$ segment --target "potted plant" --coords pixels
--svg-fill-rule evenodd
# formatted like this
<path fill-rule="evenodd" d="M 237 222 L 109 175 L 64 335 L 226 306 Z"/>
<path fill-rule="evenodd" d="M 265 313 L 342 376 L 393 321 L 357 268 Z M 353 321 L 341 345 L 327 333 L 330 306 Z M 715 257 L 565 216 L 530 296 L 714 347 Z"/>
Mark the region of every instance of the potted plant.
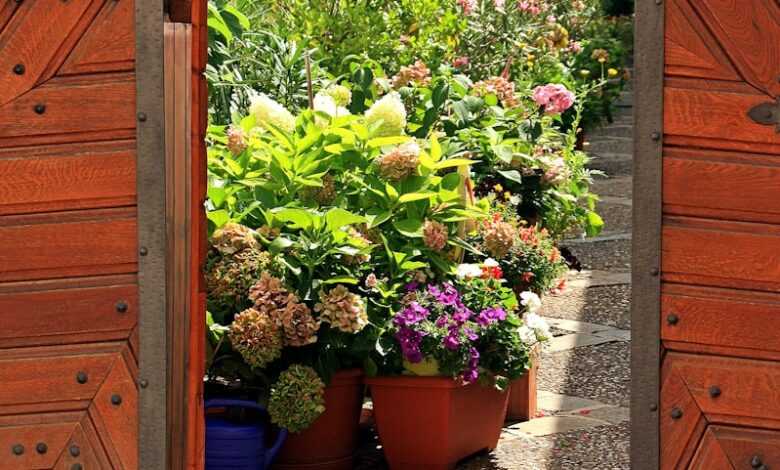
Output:
<path fill-rule="evenodd" d="M 388 352 L 384 364 L 383 376 L 369 378 L 379 436 L 391 468 L 453 468 L 456 462 L 478 451 L 494 448 L 498 442 L 508 403 L 507 387 L 511 381 L 525 374 L 529 366 L 529 348 L 521 337 L 523 323 L 519 314 L 521 308 L 512 289 L 506 286 L 497 269 L 490 265 L 467 264 L 458 266 L 456 280 L 437 284 L 411 283 L 383 338 L 383 343 Z"/>

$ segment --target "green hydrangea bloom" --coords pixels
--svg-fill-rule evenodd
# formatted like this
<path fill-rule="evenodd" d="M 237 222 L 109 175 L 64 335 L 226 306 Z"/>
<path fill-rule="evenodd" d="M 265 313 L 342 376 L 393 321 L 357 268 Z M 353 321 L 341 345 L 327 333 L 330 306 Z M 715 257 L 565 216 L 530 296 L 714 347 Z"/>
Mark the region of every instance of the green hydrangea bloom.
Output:
<path fill-rule="evenodd" d="M 403 103 L 400 97 L 397 93 L 389 93 L 371 106 L 365 114 L 366 122 L 370 127 L 381 121 L 380 125 L 376 132 L 377 137 L 399 136 L 403 134 L 407 123 L 407 114 Z"/>
<path fill-rule="evenodd" d="M 259 94 L 253 98 L 250 107 L 250 112 L 255 118 L 258 125 L 271 124 L 289 133 L 293 132 L 295 128 L 295 117 L 282 105 L 264 94 Z"/>
<path fill-rule="evenodd" d="M 298 433 L 309 427 L 325 410 L 324 388 L 325 384 L 311 367 L 295 364 L 281 373 L 276 383 L 272 384 L 268 409 L 272 422 L 277 425 L 291 432 Z"/>
<path fill-rule="evenodd" d="M 324 93 L 331 97 L 335 102 L 337 106 L 345 107 L 349 105 L 351 101 L 352 97 L 351 91 L 346 87 L 342 85 L 334 85 L 327 88 Z"/>

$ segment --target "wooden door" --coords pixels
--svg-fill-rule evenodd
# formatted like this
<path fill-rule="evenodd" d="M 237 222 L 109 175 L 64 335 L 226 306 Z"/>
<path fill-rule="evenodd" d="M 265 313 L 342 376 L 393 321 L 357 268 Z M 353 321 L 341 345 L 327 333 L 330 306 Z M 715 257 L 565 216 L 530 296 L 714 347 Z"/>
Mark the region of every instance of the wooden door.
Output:
<path fill-rule="evenodd" d="M 162 124 L 162 0 L 3 0 L 0 4 L 0 469 L 161 469 L 165 467 L 165 199 Z"/>
<path fill-rule="evenodd" d="M 777 0 L 666 0 L 639 2 L 638 33 L 640 87 L 636 165 L 634 297 L 634 393 L 635 445 L 641 445 L 642 435 L 648 435 L 650 450 L 633 449 L 635 468 L 751 469 L 780 468 L 780 4 Z"/>

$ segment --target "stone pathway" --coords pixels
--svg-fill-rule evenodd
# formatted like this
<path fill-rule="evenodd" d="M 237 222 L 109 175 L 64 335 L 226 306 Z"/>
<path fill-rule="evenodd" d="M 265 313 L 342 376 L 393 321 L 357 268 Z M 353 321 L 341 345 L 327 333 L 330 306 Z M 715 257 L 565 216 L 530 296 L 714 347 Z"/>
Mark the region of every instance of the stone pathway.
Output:
<path fill-rule="evenodd" d="M 498 447 L 493 452 L 466 460 L 457 467 L 461 470 L 593 470 L 629 469 L 630 333 L 630 276 L 632 185 L 632 95 L 628 90 L 619 104 L 614 123 L 590 135 L 586 149 L 592 157 L 591 167 L 604 172 L 610 177 L 599 177 L 593 191 L 601 196 L 599 211 L 606 223 L 605 231 L 597 238 L 567 240 L 564 244 L 581 262 L 583 271 L 570 273 L 567 291 L 561 295 L 544 297 L 542 312 L 552 327 L 555 338 L 543 349 L 538 379 L 538 417 L 532 421 L 506 424 Z M 374 460 L 366 454 L 358 457 L 358 468 L 382 469 L 387 467 L 376 452 L 378 442 L 364 442 L 364 447 L 373 448 Z"/>

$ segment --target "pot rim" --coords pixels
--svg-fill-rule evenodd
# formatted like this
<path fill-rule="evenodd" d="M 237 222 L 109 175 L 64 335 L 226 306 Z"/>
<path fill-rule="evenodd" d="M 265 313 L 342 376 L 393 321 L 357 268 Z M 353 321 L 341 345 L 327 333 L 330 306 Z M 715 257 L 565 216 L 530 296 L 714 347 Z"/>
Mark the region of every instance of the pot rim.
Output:
<path fill-rule="evenodd" d="M 397 376 L 387 376 L 367 377 L 365 380 L 366 384 L 374 386 L 383 386 L 413 388 L 428 388 L 457 389 L 480 384 L 465 384 L 460 381 L 447 376 L 415 376 L 399 375 Z"/>

